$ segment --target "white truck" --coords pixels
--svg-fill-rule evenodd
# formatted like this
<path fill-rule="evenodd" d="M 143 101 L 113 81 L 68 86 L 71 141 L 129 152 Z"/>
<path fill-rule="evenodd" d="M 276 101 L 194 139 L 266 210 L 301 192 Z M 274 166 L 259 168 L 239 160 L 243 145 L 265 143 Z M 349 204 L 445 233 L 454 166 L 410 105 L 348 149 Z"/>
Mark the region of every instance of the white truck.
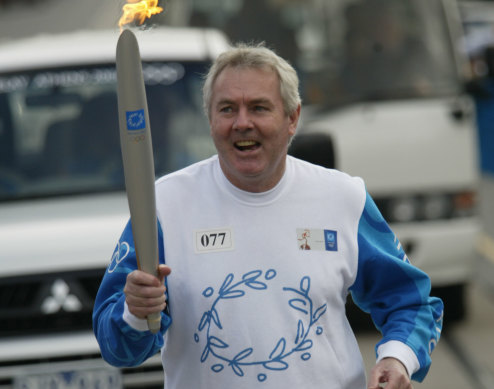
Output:
<path fill-rule="evenodd" d="M 102 360 L 92 329 L 91 316 L 96 293 L 119 236 L 130 216 L 125 193 L 120 152 L 116 91 L 115 53 L 119 30 L 110 31 L 82 31 L 55 36 L 48 35 L 1 43 L 0 48 L 0 388 L 132 388 L 163 387 L 163 373 L 159 354 L 136 369 L 114 369 Z M 213 58 L 229 46 L 224 35 L 213 29 L 156 28 L 136 32 L 142 59 L 155 152 L 155 169 L 158 176 L 214 154 L 214 146 L 210 140 L 207 120 L 202 112 L 201 78 Z"/>
<path fill-rule="evenodd" d="M 444 0 L 377 0 L 319 2 L 318 16 L 312 19 L 311 38 L 315 43 L 306 53 L 305 100 L 311 107 L 292 145 L 291 154 L 362 177 L 381 211 L 404 246 L 412 263 L 426 271 L 432 279 L 433 293 L 445 300 L 445 324 L 461 319 L 465 314 L 465 286 L 470 282 L 479 226 L 476 208 L 476 193 L 478 183 L 475 120 L 473 102 L 464 92 L 464 85 L 469 76 L 468 58 L 462 49 L 462 28 L 456 1 Z M 322 30 L 326 35 L 318 36 Z"/>

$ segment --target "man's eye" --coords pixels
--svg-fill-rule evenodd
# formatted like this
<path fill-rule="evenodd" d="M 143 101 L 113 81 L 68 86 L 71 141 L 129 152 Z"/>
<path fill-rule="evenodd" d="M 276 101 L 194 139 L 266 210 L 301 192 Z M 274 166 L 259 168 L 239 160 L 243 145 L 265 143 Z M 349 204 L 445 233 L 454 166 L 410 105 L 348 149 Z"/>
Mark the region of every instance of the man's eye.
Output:
<path fill-rule="evenodd" d="M 218 110 L 223 113 L 228 113 L 232 112 L 232 107 L 230 106 L 224 106 L 226 107 L 222 107 Z"/>
<path fill-rule="evenodd" d="M 263 106 L 258 105 L 254 107 L 254 110 L 258 112 L 262 112 L 267 110 L 267 108 Z"/>

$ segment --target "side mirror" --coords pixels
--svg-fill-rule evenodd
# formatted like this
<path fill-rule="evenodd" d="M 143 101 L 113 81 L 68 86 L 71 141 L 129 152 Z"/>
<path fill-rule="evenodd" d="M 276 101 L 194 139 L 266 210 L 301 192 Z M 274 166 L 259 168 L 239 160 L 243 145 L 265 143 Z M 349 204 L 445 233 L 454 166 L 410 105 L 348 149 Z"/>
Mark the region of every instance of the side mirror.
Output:
<path fill-rule="evenodd" d="M 311 163 L 319 165 L 327 168 L 334 169 L 335 167 L 335 153 L 333 141 L 329 135 L 316 133 L 308 133 L 306 134 L 299 134 L 295 136 L 290 146 L 288 153 L 293 156 Z"/>
<path fill-rule="evenodd" d="M 472 100 L 461 96 L 459 96 L 452 102 L 451 113 L 452 117 L 457 121 L 461 121 L 472 116 L 474 113 L 474 105 Z M 472 93 L 467 93 L 470 94 Z"/>

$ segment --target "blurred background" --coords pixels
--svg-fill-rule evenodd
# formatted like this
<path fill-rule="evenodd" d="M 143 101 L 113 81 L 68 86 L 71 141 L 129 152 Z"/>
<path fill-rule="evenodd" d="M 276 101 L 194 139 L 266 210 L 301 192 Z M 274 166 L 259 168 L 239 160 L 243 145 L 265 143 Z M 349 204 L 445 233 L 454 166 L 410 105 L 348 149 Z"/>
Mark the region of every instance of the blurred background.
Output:
<path fill-rule="evenodd" d="M 138 27 L 151 120 L 157 177 L 215 153 L 201 112 L 200 79 L 211 59 L 230 42 L 263 42 L 291 62 L 299 74 L 304 105 L 301 124 L 289 152 L 296 157 L 363 177 L 368 189 L 414 263 L 432 276 L 433 294 L 442 298 L 446 305 L 444 336 L 434 352 L 432 369 L 425 381 L 413 387 L 437 389 L 494 388 L 494 176 L 494 1 L 418 0 L 171 0 L 158 2 L 165 10 Z M 162 376 L 159 357 L 137 369 L 111 369 L 101 362 L 91 331 L 90 313 L 96 290 L 128 215 L 119 152 L 116 118 L 114 55 L 124 0 L 0 0 L 0 388 L 37 388 L 49 382 L 53 388 L 63 387 L 62 373 L 80 374 L 80 382 L 101 387 L 160 387 Z M 369 320 L 349 300 L 347 313 L 356 332 L 367 368 L 374 363 L 374 346 L 379 337 Z M 165 49 L 163 35 L 153 33 L 166 26 L 173 39 Z M 192 38 L 191 27 L 199 38 Z"/>

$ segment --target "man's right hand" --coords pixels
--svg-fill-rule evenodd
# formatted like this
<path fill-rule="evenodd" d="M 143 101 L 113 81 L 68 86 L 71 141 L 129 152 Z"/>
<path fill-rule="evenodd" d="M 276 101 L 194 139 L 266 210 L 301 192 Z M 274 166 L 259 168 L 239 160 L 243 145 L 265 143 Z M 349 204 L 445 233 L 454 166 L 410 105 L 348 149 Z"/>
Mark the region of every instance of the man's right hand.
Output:
<path fill-rule="evenodd" d="M 158 277 L 139 270 L 135 270 L 128 275 L 124 289 L 126 297 L 126 302 L 130 313 L 139 318 L 144 319 L 151 313 L 159 312 L 164 310 L 166 306 L 166 298 L 165 294 L 166 288 L 164 285 L 164 280 L 171 272 L 170 266 L 165 265 L 159 265 L 158 270 Z"/>

